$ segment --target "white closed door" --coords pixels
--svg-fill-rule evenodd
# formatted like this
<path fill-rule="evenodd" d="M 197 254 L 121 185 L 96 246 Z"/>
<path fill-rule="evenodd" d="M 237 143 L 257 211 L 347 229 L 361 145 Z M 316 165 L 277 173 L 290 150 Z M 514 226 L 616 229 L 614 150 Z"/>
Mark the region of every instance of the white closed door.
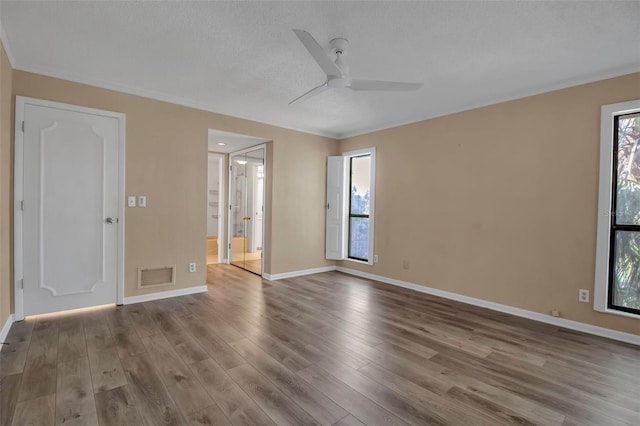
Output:
<path fill-rule="evenodd" d="M 26 103 L 24 107 L 23 162 L 23 292 L 24 314 L 30 315 L 112 303 L 116 303 L 118 263 L 118 162 L 119 122 L 117 118 L 65 109 Z"/>

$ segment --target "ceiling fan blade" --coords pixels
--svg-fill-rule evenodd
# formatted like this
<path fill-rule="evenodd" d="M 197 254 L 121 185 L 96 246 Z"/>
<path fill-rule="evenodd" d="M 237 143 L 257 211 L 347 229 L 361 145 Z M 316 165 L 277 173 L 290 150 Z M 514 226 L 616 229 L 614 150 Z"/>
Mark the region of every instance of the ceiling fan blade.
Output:
<path fill-rule="evenodd" d="M 358 91 L 406 91 L 417 90 L 424 85 L 421 83 L 414 83 L 396 82 L 388 81 L 366 80 L 360 80 L 352 79 L 349 88 Z"/>
<path fill-rule="evenodd" d="M 305 47 L 327 76 L 341 76 L 342 72 L 332 60 L 327 55 L 324 50 L 311 35 L 311 34 L 303 30 L 293 29 L 293 31 Z"/>
<path fill-rule="evenodd" d="M 289 105 L 302 102 L 324 91 L 329 88 L 328 83 L 326 80 L 323 84 L 316 87 L 301 95 L 290 102 L 289 101 Z"/>

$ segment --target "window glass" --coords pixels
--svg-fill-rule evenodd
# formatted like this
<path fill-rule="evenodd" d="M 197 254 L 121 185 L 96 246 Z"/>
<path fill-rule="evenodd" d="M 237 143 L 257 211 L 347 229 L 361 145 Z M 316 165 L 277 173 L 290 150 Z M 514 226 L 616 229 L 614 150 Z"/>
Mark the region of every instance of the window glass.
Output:
<path fill-rule="evenodd" d="M 368 259 L 369 237 L 369 218 L 357 217 L 350 217 L 350 238 L 349 257 L 366 260 Z"/>
<path fill-rule="evenodd" d="M 351 160 L 351 190 L 350 194 L 351 198 L 351 214 L 369 214 L 370 202 L 370 170 L 371 156 L 363 156 L 361 157 L 353 157 Z"/>
<path fill-rule="evenodd" d="M 616 224 L 629 224 L 640 225 L 640 151 L 638 148 L 638 143 L 640 139 L 640 114 L 634 114 L 632 115 L 619 117 L 618 121 L 617 166 L 616 195 Z"/>
<path fill-rule="evenodd" d="M 609 269 L 609 304 L 611 308 L 640 314 L 640 146 L 640 113 L 618 116 L 614 121 L 615 125 L 614 161 L 615 163 L 613 189 L 615 198 L 612 207 L 611 236 L 611 243 Z"/>
<path fill-rule="evenodd" d="M 351 157 L 349 171 L 350 175 L 349 182 L 350 191 L 349 218 L 349 236 L 348 257 L 359 260 L 368 261 L 369 257 L 369 238 L 371 182 L 371 155 L 366 155 Z"/>

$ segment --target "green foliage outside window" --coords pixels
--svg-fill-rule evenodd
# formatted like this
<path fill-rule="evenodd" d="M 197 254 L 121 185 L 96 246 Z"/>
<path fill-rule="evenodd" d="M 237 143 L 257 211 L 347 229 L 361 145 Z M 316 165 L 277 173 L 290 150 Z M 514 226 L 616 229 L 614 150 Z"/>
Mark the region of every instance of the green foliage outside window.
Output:
<path fill-rule="evenodd" d="M 618 121 L 618 131 L 616 207 L 615 225 L 640 225 L 640 113 L 632 116 L 620 117 Z M 614 251 L 615 261 L 613 297 L 613 305 L 640 310 L 640 231 L 626 230 L 620 230 L 615 233 Z"/>

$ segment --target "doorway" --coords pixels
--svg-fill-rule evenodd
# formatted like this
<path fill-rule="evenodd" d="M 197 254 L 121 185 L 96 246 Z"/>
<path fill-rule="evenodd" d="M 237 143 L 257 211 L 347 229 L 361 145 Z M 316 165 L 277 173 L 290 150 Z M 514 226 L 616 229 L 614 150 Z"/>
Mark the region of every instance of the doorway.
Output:
<path fill-rule="evenodd" d="M 223 222 L 224 188 L 224 155 L 211 152 L 208 152 L 208 159 L 207 203 L 207 265 L 217 264 L 223 261 L 222 239 L 224 233 Z"/>
<path fill-rule="evenodd" d="M 253 273 L 261 275 L 263 268 L 263 242 L 264 226 L 263 222 L 264 208 L 265 174 L 265 145 L 241 151 L 230 154 L 229 187 L 229 201 L 230 207 L 229 226 L 230 244 L 229 255 L 230 263 Z"/>
<path fill-rule="evenodd" d="M 25 316 L 99 305 L 123 303 L 124 262 L 123 257 L 124 244 L 124 114 L 29 98 L 16 97 L 15 189 L 14 194 L 17 206 L 14 223 L 15 283 L 15 320 L 21 320 Z"/>

